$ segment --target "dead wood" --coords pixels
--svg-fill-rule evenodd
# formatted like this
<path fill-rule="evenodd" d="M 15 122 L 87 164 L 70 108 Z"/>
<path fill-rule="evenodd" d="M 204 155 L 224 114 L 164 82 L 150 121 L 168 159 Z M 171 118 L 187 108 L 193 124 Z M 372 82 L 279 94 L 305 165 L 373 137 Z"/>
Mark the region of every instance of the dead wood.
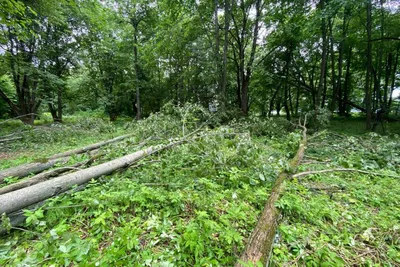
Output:
<path fill-rule="evenodd" d="M 86 146 L 82 148 L 79 148 L 60 153 L 54 155 L 49 158 L 50 159 L 55 159 L 69 156 L 77 154 L 80 154 L 96 149 L 109 144 L 117 142 L 132 136 L 132 134 L 127 134 L 129 135 L 125 135 L 121 136 L 111 139 L 100 142 Z"/>
<path fill-rule="evenodd" d="M 108 140 L 93 144 L 85 147 L 72 150 L 56 154 L 45 160 L 45 162 L 40 162 L 28 163 L 17 166 L 0 171 L 0 183 L 4 182 L 4 178 L 11 177 L 15 177 L 22 178 L 27 176 L 31 174 L 36 174 L 46 170 L 52 167 L 58 163 L 64 164 L 69 160 L 70 155 L 81 154 L 90 151 L 94 150 L 103 146 L 116 142 L 120 141 L 128 137 L 132 136 L 132 134 L 128 134 L 130 135 L 125 135 L 121 136 Z"/>
<path fill-rule="evenodd" d="M 11 226 L 11 230 L 18 230 L 27 231 L 27 230 L 17 227 L 22 225 L 25 223 L 26 217 L 23 210 L 19 210 L 10 214 L 7 214 L 8 219 L 9 218 Z M 42 201 L 37 203 L 36 203 L 25 208 L 24 210 L 36 210 L 45 204 L 45 200 Z M 67 191 L 60 195 L 66 194 L 70 194 L 81 191 L 85 188 L 85 185 L 82 185 Z M 0 221 L 0 236 L 3 236 L 7 234 L 8 230 L 1 225 L 1 218 Z"/>
<path fill-rule="evenodd" d="M 4 143 L 13 141 L 20 140 L 23 138 L 21 137 L 12 137 L 10 138 L 2 139 L 1 138 L 0 143 Z"/>
<path fill-rule="evenodd" d="M 285 187 L 285 181 L 291 174 L 287 171 L 282 171 L 279 175 L 276 181 L 257 224 L 248 241 L 246 247 L 239 260 L 235 265 L 235 267 L 245 266 L 248 263 L 256 264 L 257 262 L 261 262 L 263 266 L 267 266 L 271 255 L 273 244 L 277 226 L 278 212 L 277 208 L 275 207 L 275 203 L 279 198 Z M 303 136 L 296 154 L 290 163 L 290 168 L 293 172 L 298 167 L 304 156 L 305 148 L 307 143 L 307 139 L 306 119 L 305 120 L 304 125 L 299 125 L 303 130 Z"/>
<path fill-rule="evenodd" d="M 356 172 L 370 175 L 383 176 L 387 177 L 400 178 L 400 176 L 392 175 L 388 174 L 371 172 L 362 170 L 345 168 L 339 168 L 335 169 L 331 169 L 312 171 L 308 171 L 299 173 L 292 175 L 292 178 L 297 178 L 309 175 L 325 173 L 338 172 Z"/>
<path fill-rule="evenodd" d="M 3 203 L 0 207 L 0 214 L 4 213 L 8 214 L 44 200 L 68 190 L 75 185 L 82 185 L 93 179 L 109 174 L 119 169 L 124 168 L 145 157 L 180 144 L 187 141 L 184 139 L 166 145 L 155 147 L 150 147 L 105 163 L 72 173 L 64 175 L 27 187 L 0 195 L 0 203 Z"/>
<path fill-rule="evenodd" d="M 72 170 L 77 171 L 75 170 L 80 170 L 79 167 L 84 166 L 88 166 L 92 164 L 94 160 L 98 159 L 100 157 L 105 154 L 97 154 L 92 157 L 88 160 L 81 162 L 79 162 L 75 164 L 70 166 L 62 167 L 42 173 L 36 175 L 31 177 L 28 179 L 15 183 L 9 185 L 4 187 L 0 188 L 0 195 L 20 189 L 45 181 L 53 177 L 55 177 L 61 174 Z"/>
<path fill-rule="evenodd" d="M 16 177 L 20 178 L 25 177 L 31 174 L 36 174 L 48 169 L 51 168 L 57 164 L 63 164 L 69 161 L 69 157 L 64 157 L 66 158 L 60 158 L 47 161 L 43 163 L 41 162 L 37 162 L 24 164 L 14 167 L 13 167 L 0 171 L 0 183 L 2 183 L 6 177 Z"/>

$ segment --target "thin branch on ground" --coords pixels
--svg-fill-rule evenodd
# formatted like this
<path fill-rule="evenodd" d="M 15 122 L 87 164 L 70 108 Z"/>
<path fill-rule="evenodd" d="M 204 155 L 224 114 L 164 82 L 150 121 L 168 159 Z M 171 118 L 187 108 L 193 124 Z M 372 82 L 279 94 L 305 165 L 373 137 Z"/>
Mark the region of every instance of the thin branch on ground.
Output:
<path fill-rule="evenodd" d="M 35 115 L 35 116 L 39 114 L 33 113 L 28 113 L 30 114 L 26 114 L 12 118 L 8 119 L 4 121 L 0 122 L 0 124 L 3 124 L 9 121 L 18 119 L 24 117 Z"/>
<path fill-rule="evenodd" d="M 20 140 L 23 138 L 21 137 L 14 137 L 12 138 L 4 139 L 0 140 L 0 143 L 10 142 L 11 141 Z"/>
<path fill-rule="evenodd" d="M 332 169 L 313 171 L 308 171 L 299 173 L 292 175 L 292 178 L 296 178 L 303 177 L 309 175 L 325 173 L 338 172 L 356 172 L 370 175 L 381 176 L 387 177 L 400 178 L 400 176 L 387 174 L 381 173 L 371 172 L 362 170 L 345 168 L 338 168 L 336 169 Z"/>

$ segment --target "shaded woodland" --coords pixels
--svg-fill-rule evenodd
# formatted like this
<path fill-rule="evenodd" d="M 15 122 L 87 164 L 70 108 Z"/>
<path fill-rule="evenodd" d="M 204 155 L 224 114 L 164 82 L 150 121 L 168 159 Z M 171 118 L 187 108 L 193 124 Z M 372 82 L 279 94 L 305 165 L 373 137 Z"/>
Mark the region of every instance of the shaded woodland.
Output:
<path fill-rule="evenodd" d="M 372 129 L 378 109 L 385 116 L 391 113 L 399 114 L 398 89 L 399 81 L 400 16 L 398 3 L 394 1 L 325 0 L 315 1 L 216 0 L 212 1 L 132 1 L 21 1 L 11 0 L 1 2 L 1 61 L 0 116 L 18 117 L 30 125 L 41 112 L 50 112 L 55 121 L 61 122 L 64 113 L 70 114 L 82 110 L 101 110 L 113 120 L 122 115 L 140 119 L 160 110 L 168 102 L 178 105 L 191 102 L 222 111 L 238 111 L 245 116 L 249 113 L 267 116 L 284 114 L 288 120 L 312 109 L 318 114 L 336 113 L 340 116 L 350 116 L 351 112 L 360 112 L 366 116 L 366 129 Z"/>
<path fill-rule="evenodd" d="M 7 0 L 0 3 L 0 266 L 239 266 L 398 266 L 400 262 L 400 122 L 400 79 L 399 64 L 400 42 L 400 5 L 399 1 L 345 0 L 288 1 L 246 0 Z"/>

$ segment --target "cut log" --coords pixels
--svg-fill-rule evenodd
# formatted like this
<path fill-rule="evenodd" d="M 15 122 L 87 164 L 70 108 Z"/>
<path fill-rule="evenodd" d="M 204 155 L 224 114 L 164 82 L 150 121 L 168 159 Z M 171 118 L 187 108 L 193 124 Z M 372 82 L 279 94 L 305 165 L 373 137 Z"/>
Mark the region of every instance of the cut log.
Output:
<path fill-rule="evenodd" d="M 181 140 L 161 147 L 150 147 L 105 163 L 72 173 L 57 177 L 53 179 L 46 181 L 24 188 L 1 195 L 0 196 L 0 203 L 3 203 L 0 207 L 0 214 L 4 213 L 8 214 L 44 200 L 70 189 L 74 186 L 83 184 L 101 176 L 109 174 L 117 170 L 131 165 L 135 162 L 147 156 L 182 143 L 185 141 Z"/>
<path fill-rule="evenodd" d="M 26 217 L 24 213 L 24 211 L 20 210 L 19 211 L 9 214 L 7 214 L 7 217 L 9 217 L 11 226 L 11 230 L 16 229 L 21 230 L 21 228 L 17 228 L 17 226 L 21 226 L 25 223 Z M 35 210 L 39 208 L 45 204 L 45 201 L 40 201 L 42 202 L 39 202 L 24 208 L 24 209 L 31 210 Z M 65 193 L 62 194 L 71 194 L 76 192 L 81 191 L 85 188 L 85 185 L 81 185 L 65 192 Z M 4 228 L 0 223 L 0 237 L 6 235 L 8 232 L 6 228 Z"/>
<path fill-rule="evenodd" d="M 50 159 L 55 159 L 69 156 L 77 154 L 81 154 L 101 147 L 106 145 L 120 141 L 129 137 L 133 136 L 133 134 L 128 134 L 104 141 L 89 145 L 82 148 L 79 148 L 60 153 L 54 155 L 49 158 Z"/>
<path fill-rule="evenodd" d="M 0 171 L 0 183 L 2 183 L 6 177 L 16 177 L 20 178 L 25 177 L 31 174 L 36 174 L 48 169 L 54 166 L 59 163 L 62 164 L 66 163 L 69 159 L 69 157 L 65 157 L 67 158 L 61 158 L 50 160 L 46 162 L 42 163 L 38 162 L 30 163 L 25 164 L 10 168 Z"/>
<path fill-rule="evenodd" d="M 91 165 L 93 161 L 105 154 L 97 154 L 92 157 L 88 160 L 81 162 L 79 162 L 71 166 L 68 166 L 59 168 L 42 173 L 38 174 L 23 181 L 17 182 L 4 187 L 0 188 L 0 195 L 20 189 L 45 181 L 60 174 L 64 173 L 71 170 L 77 170 L 77 168 L 84 165 L 87 166 Z"/>
<path fill-rule="evenodd" d="M 253 264 L 262 263 L 262 266 L 267 266 L 270 258 L 277 226 L 278 211 L 275 206 L 275 203 L 279 198 L 285 186 L 285 181 L 290 175 L 289 171 L 284 171 L 279 174 L 269 197 L 265 205 L 262 213 L 254 230 L 251 235 L 244 251 L 239 260 L 235 265 L 235 267 L 246 266 L 249 262 Z M 297 168 L 304 156 L 305 147 L 307 142 L 306 128 L 302 125 L 303 131 L 303 137 L 295 157 L 290 161 L 290 168 L 293 172 Z"/>
<path fill-rule="evenodd" d="M 10 168 L 0 171 L 0 183 L 4 182 L 4 178 L 11 177 L 16 177 L 20 178 L 25 177 L 31 174 L 36 174 L 48 169 L 52 167 L 58 163 L 66 163 L 71 155 L 84 153 L 90 151 L 94 150 L 102 146 L 116 142 L 120 141 L 133 135 L 131 134 L 121 136 L 108 140 L 93 144 L 85 147 L 72 150 L 57 154 L 50 157 L 47 162 L 41 163 L 35 162 L 37 163 L 30 163 L 24 164 Z"/>
<path fill-rule="evenodd" d="M 4 143 L 13 141 L 20 140 L 23 138 L 21 137 L 11 137 L 13 138 L 2 139 L 1 138 L 0 143 Z"/>

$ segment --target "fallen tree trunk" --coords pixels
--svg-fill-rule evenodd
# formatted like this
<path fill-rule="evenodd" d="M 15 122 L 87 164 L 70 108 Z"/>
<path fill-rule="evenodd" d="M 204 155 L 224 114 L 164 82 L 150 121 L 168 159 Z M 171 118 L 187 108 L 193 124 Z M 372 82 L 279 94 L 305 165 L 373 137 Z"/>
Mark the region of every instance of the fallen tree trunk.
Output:
<path fill-rule="evenodd" d="M 275 206 L 275 203 L 279 198 L 285 186 L 285 181 L 290 175 L 289 171 L 284 171 L 279 174 L 269 197 L 265 205 L 262 213 L 255 228 L 250 237 L 246 247 L 239 260 L 235 265 L 235 267 L 245 266 L 249 263 L 255 264 L 261 262 L 263 267 L 264 266 L 268 265 L 272 250 L 274 238 L 276 231 L 277 225 L 278 211 Z M 306 122 L 305 122 L 303 127 L 303 137 L 295 157 L 290 161 L 290 168 L 292 171 L 296 169 L 304 156 L 305 147 L 307 142 L 307 134 L 306 136 L 307 129 L 305 128 Z"/>
<path fill-rule="evenodd" d="M 104 141 L 100 142 L 80 148 L 71 150 L 53 155 L 54 156 L 49 157 L 49 159 L 55 159 L 69 156 L 77 154 L 81 154 L 101 147 L 109 144 L 117 142 L 132 136 L 134 134 L 128 134 Z"/>
<path fill-rule="evenodd" d="M 67 158 L 61 158 L 50 160 L 46 162 L 43 163 L 39 162 L 29 163 L 10 168 L 0 171 L 0 183 L 3 183 L 4 179 L 8 177 L 16 177 L 20 178 L 25 177 L 31 174 L 36 174 L 48 169 L 59 163 L 64 164 L 62 163 L 66 163 L 69 159 L 69 157 L 65 157 Z"/>
<path fill-rule="evenodd" d="M 97 178 L 103 175 L 109 174 L 119 169 L 130 166 L 135 162 L 147 156 L 182 143 L 185 141 L 181 140 L 161 147 L 150 147 L 105 163 L 62 176 L 27 187 L 15 191 L 0 195 L 0 203 L 3 203 L 0 207 L 0 214 L 4 213 L 8 214 L 49 198 L 63 192 L 69 190 L 72 186 L 79 185 L 86 183 L 93 179 Z"/>
<path fill-rule="evenodd" d="M 94 150 L 102 146 L 116 142 L 120 141 L 132 135 L 133 134 L 128 134 L 130 135 L 125 135 L 121 136 L 108 140 L 94 144 L 81 148 L 76 149 L 53 155 L 49 158 L 47 162 L 39 163 L 40 162 L 30 163 L 24 164 L 10 168 L 0 171 L 0 183 L 4 182 L 4 178 L 11 177 L 16 177 L 21 178 L 29 175 L 30 174 L 36 174 L 48 169 L 52 167 L 58 163 L 66 163 L 71 155 L 84 153 L 90 151 Z"/>
<path fill-rule="evenodd" d="M 21 137 L 14 137 L 6 139 L 2 139 L 1 138 L 0 143 L 4 143 L 12 141 L 20 140 L 23 138 Z"/>
<path fill-rule="evenodd" d="M 72 170 L 77 170 L 78 167 L 91 165 L 93 161 L 105 154 L 97 154 L 92 157 L 88 160 L 81 162 L 79 162 L 71 166 L 68 166 L 59 168 L 42 173 L 38 174 L 23 181 L 17 182 L 4 187 L 0 188 L 0 195 L 20 189 L 42 182 L 66 172 Z"/>
<path fill-rule="evenodd" d="M 7 215 L 10 221 L 11 230 L 20 230 L 27 231 L 23 229 L 18 227 L 19 226 L 23 225 L 25 223 L 26 217 L 24 213 L 24 211 L 20 210 L 19 211 L 8 214 Z M 34 204 L 27 207 L 25 207 L 25 209 L 30 210 L 35 210 L 39 208 L 45 204 L 45 200 Z M 85 185 L 82 185 L 67 191 L 62 194 L 69 194 L 81 191 L 85 188 Z M 0 237 L 6 235 L 10 231 L 4 227 L 0 224 Z M 1 218 L 0 221 L 1 223 Z"/>

